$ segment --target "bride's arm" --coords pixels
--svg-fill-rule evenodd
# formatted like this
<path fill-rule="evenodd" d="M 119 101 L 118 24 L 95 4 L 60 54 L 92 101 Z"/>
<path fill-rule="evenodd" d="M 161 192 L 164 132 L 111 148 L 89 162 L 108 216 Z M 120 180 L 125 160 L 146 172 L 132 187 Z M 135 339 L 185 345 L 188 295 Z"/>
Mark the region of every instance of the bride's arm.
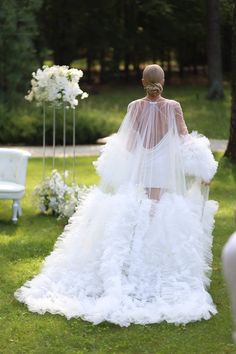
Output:
<path fill-rule="evenodd" d="M 185 122 L 181 105 L 177 102 L 175 102 L 175 107 L 174 107 L 176 122 L 177 129 L 180 136 L 183 135 L 187 135 L 188 133 L 188 129 Z"/>
<path fill-rule="evenodd" d="M 184 166 L 186 175 L 200 177 L 202 181 L 202 184 L 206 186 L 210 185 L 211 180 L 216 172 L 218 163 L 216 162 L 210 149 L 210 145 L 209 141 L 205 136 L 201 135 L 196 132 L 189 134 L 184 118 L 182 109 L 180 104 L 176 102 L 175 107 L 175 112 L 176 124 L 178 132 L 181 137 L 181 146 Z"/>

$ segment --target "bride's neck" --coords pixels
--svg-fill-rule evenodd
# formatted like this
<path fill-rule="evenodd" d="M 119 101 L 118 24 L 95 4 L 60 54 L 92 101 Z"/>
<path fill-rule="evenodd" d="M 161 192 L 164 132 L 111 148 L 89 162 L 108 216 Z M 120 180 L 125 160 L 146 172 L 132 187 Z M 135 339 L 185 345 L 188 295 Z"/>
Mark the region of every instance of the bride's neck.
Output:
<path fill-rule="evenodd" d="M 154 101 L 158 100 L 162 98 L 161 94 L 160 94 L 156 96 L 154 96 L 146 95 L 146 99 L 151 100 L 149 101 Z"/>

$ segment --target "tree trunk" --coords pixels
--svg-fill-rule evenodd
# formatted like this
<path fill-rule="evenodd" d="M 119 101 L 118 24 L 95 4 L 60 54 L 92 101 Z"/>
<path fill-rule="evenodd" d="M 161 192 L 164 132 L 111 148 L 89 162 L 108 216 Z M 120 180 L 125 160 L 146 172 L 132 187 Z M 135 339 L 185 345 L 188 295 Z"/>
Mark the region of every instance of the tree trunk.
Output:
<path fill-rule="evenodd" d="M 185 67 L 184 58 L 184 52 L 183 45 L 180 44 L 178 47 L 177 52 L 178 50 L 178 59 L 179 73 L 179 77 L 182 79 L 184 75 L 184 65 Z"/>
<path fill-rule="evenodd" d="M 100 83 L 104 83 L 105 79 L 104 77 L 105 71 L 105 50 L 103 49 L 101 49 L 100 54 L 100 73 L 99 77 L 100 75 L 99 81 L 100 79 Z"/>
<path fill-rule="evenodd" d="M 232 162 L 236 163 L 236 0 L 234 0 L 234 10 L 233 21 L 233 25 L 232 52 L 232 70 L 231 74 L 232 86 L 232 99 L 231 114 L 230 129 L 230 133 L 229 140 L 227 148 L 225 152 L 225 156 L 229 158 Z"/>
<path fill-rule="evenodd" d="M 208 25 L 207 33 L 208 35 L 207 52 L 208 50 L 208 80 L 209 84 L 207 97 L 210 99 L 220 99 L 224 97 L 223 85 L 222 72 L 221 44 L 220 31 L 219 4 L 219 0 L 208 0 L 207 3 Z"/>
<path fill-rule="evenodd" d="M 125 70 L 124 68 L 125 74 L 125 78 L 126 82 L 128 82 L 130 78 L 129 63 L 130 65 L 130 57 L 128 52 L 126 52 L 125 55 Z"/>
<path fill-rule="evenodd" d="M 169 47 L 167 50 L 167 67 L 168 77 L 170 78 L 172 73 L 172 69 L 171 58 L 171 52 Z"/>
<path fill-rule="evenodd" d="M 114 53 L 112 63 L 113 64 L 112 67 L 113 78 L 116 78 L 120 76 L 120 71 L 119 67 L 120 63 L 120 50 L 119 50 L 116 48 L 114 48 Z"/>
<path fill-rule="evenodd" d="M 92 59 L 91 54 L 89 48 L 87 51 L 87 55 L 86 59 L 87 63 L 87 70 L 86 70 L 87 72 L 86 73 L 87 82 L 90 83 L 92 82 L 92 75 L 91 71 L 92 63 Z"/>
<path fill-rule="evenodd" d="M 140 68 L 140 64 L 136 58 L 134 64 L 134 69 L 137 82 L 139 82 L 141 80 L 142 74 Z"/>

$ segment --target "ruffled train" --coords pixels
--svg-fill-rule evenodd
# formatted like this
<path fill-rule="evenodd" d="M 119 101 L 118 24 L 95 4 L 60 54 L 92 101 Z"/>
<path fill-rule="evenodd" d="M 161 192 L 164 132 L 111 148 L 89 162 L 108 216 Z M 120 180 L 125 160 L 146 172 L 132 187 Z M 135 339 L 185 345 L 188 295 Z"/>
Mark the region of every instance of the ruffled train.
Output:
<path fill-rule="evenodd" d="M 100 188 L 95 187 L 71 219 L 56 243 L 54 250 L 46 259 L 39 275 L 24 284 L 15 294 L 16 298 L 27 305 L 30 311 L 42 314 L 46 312 L 63 315 L 69 318 L 78 317 L 96 324 L 106 320 L 124 327 L 133 323 L 142 324 L 157 323 L 165 320 L 169 323 L 182 324 L 203 319 L 209 319 L 217 310 L 208 291 L 210 280 L 212 253 L 212 231 L 217 204 L 213 201 L 207 201 L 203 211 L 202 204 L 192 200 L 190 195 L 186 197 L 166 192 L 158 203 L 149 199 L 134 186 L 127 186 L 113 194 L 103 192 Z"/>

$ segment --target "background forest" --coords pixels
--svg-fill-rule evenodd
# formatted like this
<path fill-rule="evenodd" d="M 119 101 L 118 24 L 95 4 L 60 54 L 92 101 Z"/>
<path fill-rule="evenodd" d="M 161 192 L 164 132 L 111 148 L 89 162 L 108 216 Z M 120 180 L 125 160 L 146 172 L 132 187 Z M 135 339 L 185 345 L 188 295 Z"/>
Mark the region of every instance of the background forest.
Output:
<path fill-rule="evenodd" d="M 81 84 L 90 94 L 90 100 L 80 106 L 80 128 L 77 134 L 77 142 L 82 143 L 90 143 L 116 130 L 125 112 L 126 106 L 130 99 L 134 99 L 143 94 L 142 88 L 136 89 L 141 77 L 141 71 L 146 63 L 156 62 L 162 65 L 166 71 L 167 93 L 169 83 L 173 89 L 169 96 L 183 96 L 177 89 L 185 86 L 185 91 L 194 90 L 194 97 L 205 99 L 208 85 L 208 98 L 222 98 L 228 88 L 227 81 L 230 77 L 233 10 L 233 0 L 146 0 L 113 0 L 107 1 L 79 0 L 2 0 L 0 6 L 0 144 L 42 144 L 38 133 L 41 123 L 41 113 L 39 109 L 34 109 L 24 102 L 24 97 L 30 85 L 31 72 L 44 64 L 65 64 L 82 69 L 85 74 Z M 228 134 L 228 125 L 225 123 L 221 138 Z M 50 135 L 52 123 L 48 122 L 47 131 Z M 224 120 L 229 122 L 229 113 Z M 103 103 L 99 98 L 103 94 Z M 220 111 L 225 110 L 221 104 Z M 224 77 L 224 88 L 222 81 Z M 68 137 L 70 143 L 70 133 Z"/>
<path fill-rule="evenodd" d="M 49 315 L 39 316 L 30 312 L 13 298 L 14 292 L 28 279 L 39 272 L 43 259 L 50 253 L 55 242 L 65 226 L 65 220 L 58 220 L 50 215 L 40 215 L 32 199 L 33 188 L 41 182 L 42 158 L 32 157 L 29 162 L 27 177 L 27 191 L 22 204 L 24 212 L 17 225 L 10 223 L 10 201 L 1 200 L 0 232 L 0 352 L 6 354 L 20 353 L 81 354 L 223 354 L 236 352 L 232 339 L 232 318 L 228 294 L 222 274 L 221 253 L 224 245 L 235 228 L 234 216 L 236 188 L 236 165 L 230 162 L 236 162 L 236 0 L 28 0 L 0 0 L 0 146 L 42 145 L 42 109 L 23 99 L 30 87 L 31 73 L 42 65 L 65 64 L 84 70 L 84 76 L 81 81 L 81 88 L 89 93 L 88 99 L 81 101 L 76 112 L 76 144 L 96 143 L 97 139 L 111 134 L 118 128 L 130 101 L 145 95 L 140 81 L 142 68 L 148 63 L 156 62 L 164 67 L 166 74 L 163 96 L 177 100 L 181 103 L 189 131 L 196 130 L 212 139 L 229 139 L 226 155 L 231 161 L 224 157 L 224 151 L 213 153 L 219 163 L 218 172 L 211 185 L 210 199 L 219 201 L 220 207 L 217 214 L 214 232 L 212 281 L 210 290 L 219 313 L 210 320 L 179 326 L 164 323 L 147 326 L 136 325 L 121 328 L 105 322 L 96 326 L 82 320 Z M 89 187 L 100 182 L 92 164 L 94 156 L 78 156 L 76 168 L 76 181 Z M 52 144 L 53 136 L 52 108 L 47 107 L 46 134 L 47 145 Z M 58 109 L 56 128 L 58 145 L 63 143 L 63 115 Z M 67 144 L 72 143 L 73 131 L 71 110 L 67 116 Z M 52 158 L 46 157 L 46 175 L 50 174 L 53 164 Z M 55 164 L 59 172 L 63 173 L 63 159 L 58 157 Z M 73 170 L 74 159 L 68 157 L 66 167 L 69 171 Z M 72 183 L 72 173 L 68 179 Z"/>

